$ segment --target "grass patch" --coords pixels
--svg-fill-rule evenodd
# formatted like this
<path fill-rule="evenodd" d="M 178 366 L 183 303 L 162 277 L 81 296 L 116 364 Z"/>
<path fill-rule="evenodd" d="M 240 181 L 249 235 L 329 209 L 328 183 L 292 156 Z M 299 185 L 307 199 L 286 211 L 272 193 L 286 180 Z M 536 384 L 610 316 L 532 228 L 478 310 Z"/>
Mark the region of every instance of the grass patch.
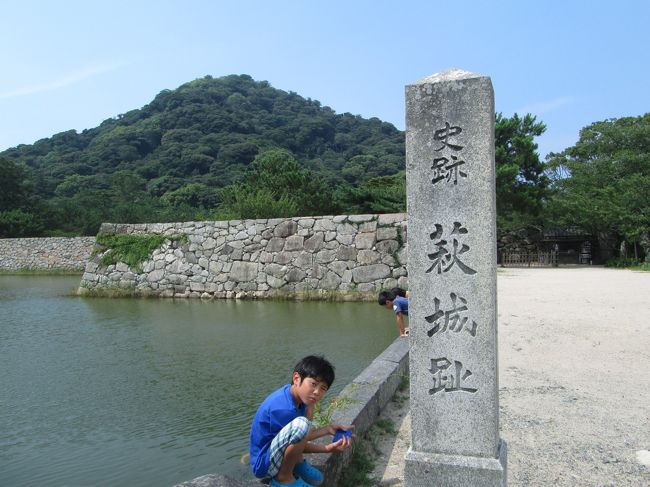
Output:
<path fill-rule="evenodd" d="M 642 264 L 641 264 L 629 267 L 630 270 L 641 271 L 650 272 L 650 263 L 644 263 Z"/>
<path fill-rule="evenodd" d="M 369 473 L 373 470 L 375 464 L 369 451 L 369 445 L 365 437 L 359 438 L 357 442 L 353 442 L 352 451 L 352 455 L 350 463 L 343 471 L 339 482 L 339 486 L 344 487 L 369 487 L 375 485 L 375 481 L 369 477 Z"/>
<path fill-rule="evenodd" d="M 143 298 L 160 299 L 160 296 L 151 292 L 136 290 L 128 288 L 98 288 L 90 289 L 82 286 L 70 294 L 73 296 L 79 296 L 91 298 Z"/>
<path fill-rule="evenodd" d="M 23 275 L 44 276 L 82 276 L 84 271 L 83 270 L 67 269 L 42 269 L 20 268 L 22 269 L 10 270 L 0 270 L 0 275 L 17 276 Z"/>
<path fill-rule="evenodd" d="M 650 271 L 650 262 L 645 262 L 634 258 L 626 257 L 619 257 L 608 260 L 605 264 L 605 267 L 626 269 L 646 271 Z"/>
<path fill-rule="evenodd" d="M 107 249 L 101 259 L 99 265 L 104 266 L 112 265 L 122 262 L 140 273 L 142 270 L 142 264 L 149 259 L 153 251 L 161 247 L 165 241 L 178 242 L 187 242 L 187 235 L 168 236 L 155 234 L 115 234 L 101 233 L 97 235 L 97 244 Z"/>
<path fill-rule="evenodd" d="M 343 471 L 338 485 L 344 487 L 367 486 L 375 486 L 377 481 L 369 476 L 375 467 L 375 458 L 380 452 L 377 443 L 378 437 L 385 434 L 396 435 L 397 431 L 394 424 L 391 420 L 383 418 L 379 418 L 364 434 L 359 436 L 353 441 L 352 454 L 350 462 Z"/>
<path fill-rule="evenodd" d="M 374 292 L 362 292 L 354 290 L 345 291 L 335 290 L 328 290 L 321 289 L 317 290 L 293 291 L 274 290 L 269 298 L 276 301 L 313 301 L 336 302 L 370 302 L 375 300 L 376 296 Z"/>
<path fill-rule="evenodd" d="M 389 419 L 383 418 L 379 418 L 374 424 L 378 429 L 385 433 L 392 435 L 396 435 L 397 431 L 393 422 Z"/>
<path fill-rule="evenodd" d="M 397 391 L 400 392 L 404 392 L 408 390 L 409 389 L 410 381 L 410 377 L 408 374 L 404 375 L 403 375 L 398 386 Z"/>
<path fill-rule="evenodd" d="M 330 400 L 326 407 L 323 408 L 320 402 L 315 405 L 313 421 L 316 427 L 322 427 L 331 423 L 331 416 L 335 410 L 344 408 L 353 403 L 351 399 L 341 396 L 337 396 Z"/>

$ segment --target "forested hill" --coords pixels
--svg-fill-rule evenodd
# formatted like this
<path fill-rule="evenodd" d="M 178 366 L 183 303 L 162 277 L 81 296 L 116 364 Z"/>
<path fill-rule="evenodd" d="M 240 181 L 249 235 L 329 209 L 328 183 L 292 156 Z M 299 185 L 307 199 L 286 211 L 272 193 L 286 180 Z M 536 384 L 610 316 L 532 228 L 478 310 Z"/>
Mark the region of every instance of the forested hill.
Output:
<path fill-rule="evenodd" d="M 0 158 L 21 166 L 28 174 L 33 195 L 41 205 L 40 209 L 30 208 L 31 213 L 44 213 L 43 202 L 48 204 L 47 212 L 72 212 L 78 223 L 70 224 L 70 217 L 62 215 L 62 223 L 56 223 L 57 215 L 51 214 L 41 224 L 52 230 L 59 228 L 62 233 L 91 233 L 100 220 L 141 220 L 185 218 L 196 217 L 189 208 L 209 210 L 219 207 L 223 197 L 218 189 L 243 181 L 255 158 L 272 149 L 284 149 L 285 158 L 291 159 L 291 170 L 318 180 L 323 190 L 339 190 L 338 198 L 350 198 L 340 188 L 358 188 L 373 178 L 395 174 L 404 169 L 404 134 L 392 125 L 375 118 L 367 119 L 347 113 L 339 114 L 315 100 L 306 99 L 295 93 L 273 88 L 267 81 L 256 81 L 247 75 L 231 75 L 219 78 L 206 77 L 189 82 L 174 90 L 163 90 L 148 105 L 104 121 L 97 127 L 78 133 L 74 130 L 63 132 L 29 145 L 21 145 L 0 153 Z M 153 214 L 135 214 L 135 208 L 124 214 L 107 211 L 106 204 L 119 205 L 134 190 L 142 192 L 139 205 L 147 196 Z M 102 208 L 97 208 L 94 215 L 74 215 L 71 207 L 77 204 L 93 206 L 93 197 Z"/>
<path fill-rule="evenodd" d="M 53 195 L 57 187 L 67 177 L 74 175 L 101 177 L 119 170 L 132 170 L 149 181 L 149 189 L 158 195 L 192 181 L 200 182 L 209 186 L 220 187 L 236 181 L 258 153 L 276 146 L 290 150 L 300 163 L 322 175 L 330 182 L 348 182 L 355 185 L 365 178 L 396 173 L 404 167 L 404 134 L 392 125 L 375 118 L 367 119 L 347 113 L 339 114 L 317 101 L 271 87 L 267 81 L 256 81 L 246 75 L 232 75 L 220 78 L 207 77 L 189 82 L 174 90 L 162 91 L 146 106 L 105 121 L 97 127 L 78 133 L 74 130 L 60 133 L 31 145 L 23 145 L 8 150 L 0 155 L 16 162 L 22 162 L 49 178 L 43 189 L 45 195 Z"/>

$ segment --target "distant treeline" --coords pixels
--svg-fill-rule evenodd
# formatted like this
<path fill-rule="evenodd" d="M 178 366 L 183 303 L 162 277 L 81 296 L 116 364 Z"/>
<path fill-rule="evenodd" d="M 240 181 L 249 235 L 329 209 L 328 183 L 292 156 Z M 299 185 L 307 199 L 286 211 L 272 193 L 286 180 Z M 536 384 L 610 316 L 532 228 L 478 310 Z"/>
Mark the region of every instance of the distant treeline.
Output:
<path fill-rule="evenodd" d="M 349 113 L 339 114 L 316 101 L 271 87 L 267 81 L 256 81 L 244 74 L 215 78 L 208 76 L 159 93 L 150 104 L 105 121 L 97 127 L 79 132 L 72 130 L 0 153 L 0 236 L 95 235 L 101 222 L 157 222 L 207 219 L 252 218 L 349 213 L 377 213 L 406 211 L 404 133 L 377 118 L 366 119 Z M 639 189 L 648 187 L 649 116 L 599 122 L 584 129 L 577 145 L 541 163 L 534 140 L 546 127 L 531 115 L 506 117 L 496 114 L 497 207 L 500 228 L 570 224 L 592 231 L 605 229 L 628 241 L 642 243 L 649 232 L 648 200 Z M 594 204 L 602 199 L 608 210 Z"/>

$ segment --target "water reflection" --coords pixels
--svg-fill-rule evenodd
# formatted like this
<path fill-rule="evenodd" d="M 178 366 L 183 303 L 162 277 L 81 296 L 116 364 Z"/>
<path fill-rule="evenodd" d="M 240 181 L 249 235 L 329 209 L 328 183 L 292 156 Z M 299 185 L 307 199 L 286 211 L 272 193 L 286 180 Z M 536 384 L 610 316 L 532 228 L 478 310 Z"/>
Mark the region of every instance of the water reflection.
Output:
<path fill-rule="evenodd" d="M 66 294 L 78 284 L 78 277 L 0 276 L 0 367 L 9 373 L 0 377 L 0 478 L 9 485 L 171 485 L 212 471 L 244 476 L 248 473 L 238 460 L 247 448 L 248 425 L 258 404 L 268 393 L 289 380 L 292 367 L 303 355 L 321 353 L 336 365 L 337 378 L 329 395 L 336 394 L 395 338 L 394 323 L 381 307 L 367 303 L 332 303 L 98 299 L 72 298 Z"/>

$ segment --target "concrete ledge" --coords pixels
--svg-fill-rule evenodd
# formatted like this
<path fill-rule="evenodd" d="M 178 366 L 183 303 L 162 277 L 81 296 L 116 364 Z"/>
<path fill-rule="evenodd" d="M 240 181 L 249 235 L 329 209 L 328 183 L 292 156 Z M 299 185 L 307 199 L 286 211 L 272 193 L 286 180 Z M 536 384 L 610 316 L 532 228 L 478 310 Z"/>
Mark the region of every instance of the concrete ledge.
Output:
<path fill-rule="evenodd" d="M 353 424 L 357 435 L 363 434 L 376 420 L 380 412 L 394 395 L 401 382 L 408 374 L 409 338 L 398 338 L 349 384 L 341 392 L 338 397 L 341 398 L 341 407 L 332 413 L 331 422 L 343 424 Z M 315 454 L 309 455 L 310 462 L 322 470 L 325 478 L 322 487 L 336 487 L 342 471 L 349 463 L 351 458 L 351 450 L 338 454 Z M 253 480 L 245 481 L 233 479 L 226 476 L 209 474 L 175 486 L 178 487 L 259 487 L 261 482 Z M 327 443 L 330 438 L 321 438 L 318 442 Z"/>
<path fill-rule="evenodd" d="M 409 343 L 408 338 L 398 338 L 349 384 L 340 392 L 339 397 L 347 399 L 343 406 L 332 413 L 332 422 L 343 424 L 353 424 L 355 428 L 355 434 L 361 435 L 375 422 L 380 412 L 394 395 L 402 380 L 408 376 L 408 361 Z M 343 469 L 349 464 L 352 452 L 348 451 L 340 454 L 321 454 L 311 455 L 310 461 L 323 471 L 325 479 L 322 487 L 335 487 Z M 326 443 L 329 438 L 323 438 L 319 441 Z"/>

